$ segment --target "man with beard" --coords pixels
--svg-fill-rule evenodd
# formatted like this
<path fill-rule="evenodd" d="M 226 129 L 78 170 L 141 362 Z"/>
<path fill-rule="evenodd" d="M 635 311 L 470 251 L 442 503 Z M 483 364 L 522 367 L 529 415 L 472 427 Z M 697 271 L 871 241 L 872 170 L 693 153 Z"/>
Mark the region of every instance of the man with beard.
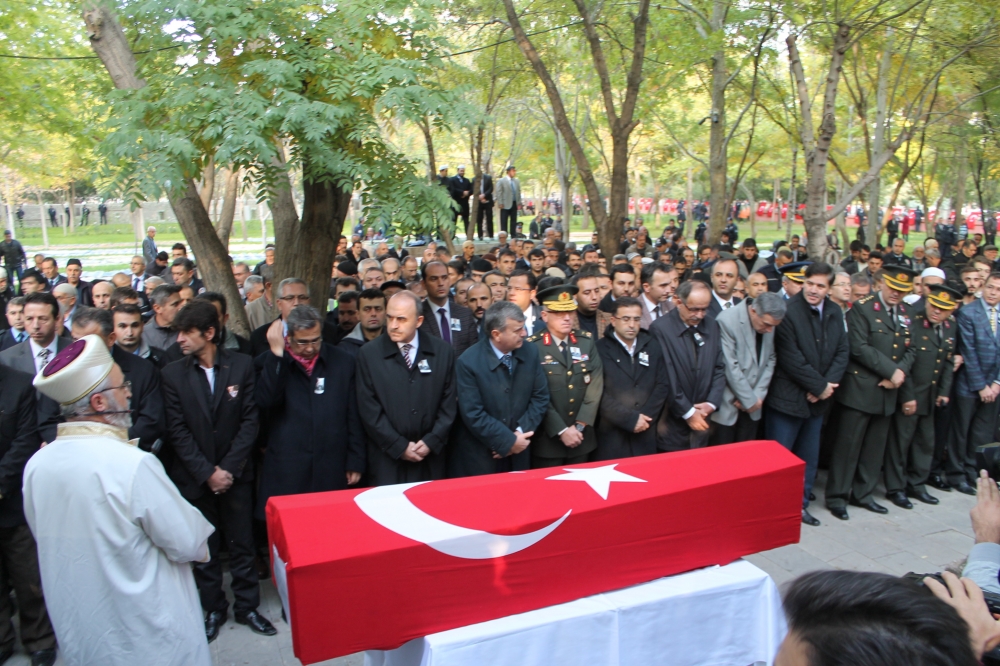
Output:
<path fill-rule="evenodd" d="M 454 372 L 454 352 L 450 345 L 422 330 L 421 301 L 409 291 L 396 294 L 388 302 L 386 333 L 361 349 L 358 355 L 357 385 L 360 414 L 366 432 L 370 481 L 376 485 L 418 482 L 444 478 L 445 473 L 444 451 L 457 411 L 457 388 Z M 477 284 L 474 289 L 489 294 L 485 285 Z"/>
<path fill-rule="evenodd" d="M 467 305 L 472 312 L 478 323 L 479 334 L 481 340 L 485 335 L 482 326 L 484 316 L 486 311 L 494 301 L 490 288 L 485 284 L 479 283 L 474 285 L 468 290 L 467 297 Z"/>
<path fill-rule="evenodd" d="M 599 308 L 602 296 L 600 285 L 600 276 L 596 266 L 586 267 L 578 274 L 572 278 L 571 283 L 575 285 L 578 290 L 576 295 L 578 324 L 580 329 L 590 332 L 594 339 L 602 338 L 611 322 L 613 315 L 604 311 Z"/>
<path fill-rule="evenodd" d="M 59 425 L 58 438 L 30 458 L 24 474 L 24 512 L 38 545 L 38 556 L 46 605 L 67 663 L 118 666 L 208 666 L 213 662 L 198 613 L 198 602 L 190 563 L 208 561 L 207 541 L 214 529 L 180 494 L 157 458 L 128 445 L 130 387 L 121 369 L 114 362 L 103 339 L 88 335 L 64 348 L 35 379 L 36 389 L 60 405 L 66 422 Z M 102 603 L 80 603 L 85 599 Z"/>

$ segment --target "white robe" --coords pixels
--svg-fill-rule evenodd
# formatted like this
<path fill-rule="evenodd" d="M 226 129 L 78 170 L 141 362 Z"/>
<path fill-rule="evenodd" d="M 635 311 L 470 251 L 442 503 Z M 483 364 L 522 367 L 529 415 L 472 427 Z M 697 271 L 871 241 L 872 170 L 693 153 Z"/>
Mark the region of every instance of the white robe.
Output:
<path fill-rule="evenodd" d="M 128 444 L 125 429 L 94 422 L 60 423 L 57 439 L 31 457 L 25 469 L 23 490 L 25 515 L 36 541 L 46 604 L 65 662 L 72 666 L 211 666 L 202 612 L 190 562 L 209 560 L 207 540 L 214 527 L 179 494 L 157 457 Z"/>

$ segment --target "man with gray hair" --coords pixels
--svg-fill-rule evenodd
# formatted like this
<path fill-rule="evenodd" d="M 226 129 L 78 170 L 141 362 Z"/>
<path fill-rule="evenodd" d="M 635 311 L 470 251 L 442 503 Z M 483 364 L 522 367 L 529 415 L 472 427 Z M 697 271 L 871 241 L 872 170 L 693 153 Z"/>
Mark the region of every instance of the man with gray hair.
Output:
<path fill-rule="evenodd" d="M 268 330 L 274 320 L 284 322 L 292 309 L 298 305 L 311 305 L 311 299 L 308 286 L 303 279 L 295 277 L 289 277 L 281 281 L 277 288 L 275 302 L 277 309 L 277 319 L 272 319 L 254 329 L 250 337 L 251 355 L 255 358 L 266 351 L 270 346 L 268 339 Z M 326 322 L 322 328 L 322 336 L 324 341 L 332 344 L 336 339 L 336 330 Z M 282 324 L 282 330 L 287 335 L 286 327 Z"/>
<path fill-rule="evenodd" d="M 155 242 L 156 228 L 150 225 L 147 229 L 147 234 L 142 243 L 142 255 L 147 266 L 151 265 L 155 262 L 158 252 L 158 250 Z"/>
<path fill-rule="evenodd" d="M 264 281 L 261 276 L 251 275 L 244 281 L 243 288 L 247 306 L 261 297 L 264 291 Z"/>
<path fill-rule="evenodd" d="M 772 292 L 764 292 L 752 301 L 748 299 L 727 310 L 721 312 L 716 318 L 720 330 L 722 351 L 725 362 L 726 385 L 719 409 L 712 413 L 709 444 L 716 445 L 758 439 L 763 406 L 773 374 L 776 361 L 774 346 L 774 331 L 784 318 L 786 311 L 786 301 Z"/>
<path fill-rule="evenodd" d="M 518 305 L 509 301 L 501 301 L 490 306 L 483 318 L 483 329 L 486 335 L 459 357 L 455 364 L 460 418 L 456 420 L 448 460 L 448 476 L 452 478 L 530 469 L 530 455 L 527 450 L 532 436 L 546 415 L 550 399 L 548 385 L 536 346 L 523 344 L 526 336 L 524 314 Z"/>
<path fill-rule="evenodd" d="M 143 339 L 149 346 L 164 350 L 172 346 L 177 338 L 177 333 L 172 328 L 173 320 L 181 305 L 180 288 L 175 285 L 162 284 L 153 289 L 150 295 L 150 300 L 154 314 L 143 330 Z"/>

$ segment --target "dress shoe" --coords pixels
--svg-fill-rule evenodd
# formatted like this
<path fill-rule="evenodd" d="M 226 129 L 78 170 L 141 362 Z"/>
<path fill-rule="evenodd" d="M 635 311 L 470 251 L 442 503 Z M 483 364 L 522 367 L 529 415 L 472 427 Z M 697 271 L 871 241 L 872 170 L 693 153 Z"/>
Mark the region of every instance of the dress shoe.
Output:
<path fill-rule="evenodd" d="M 927 484 L 939 490 L 950 492 L 952 488 L 950 484 L 943 478 L 939 475 L 932 475 L 927 479 Z"/>
<path fill-rule="evenodd" d="M 221 626 L 226 622 L 228 615 L 227 610 L 217 611 L 208 613 L 205 620 L 205 626 L 207 639 L 209 644 L 217 638 Z"/>
<path fill-rule="evenodd" d="M 856 506 L 877 514 L 887 514 L 889 509 L 872 501 L 866 502 L 864 503 L 852 498 L 849 503 L 853 506 Z"/>
<path fill-rule="evenodd" d="M 926 490 L 922 491 L 908 490 L 906 495 L 927 504 L 934 505 L 939 504 L 939 499 L 929 494 Z"/>
<path fill-rule="evenodd" d="M 32 666 L 54 666 L 56 659 L 56 648 L 48 648 L 30 653 L 31 663 Z"/>
<path fill-rule="evenodd" d="M 13 655 L 15 651 L 11 648 L 0 650 L 0 666 L 9 660 Z"/>
<path fill-rule="evenodd" d="M 840 507 L 836 507 L 828 509 L 832 515 L 841 520 L 848 520 L 849 518 L 848 512 L 846 508 Z"/>
<path fill-rule="evenodd" d="M 809 499 L 811 502 L 816 501 L 816 497 L 814 493 L 810 491 L 809 495 Z"/>
<path fill-rule="evenodd" d="M 255 633 L 267 636 L 275 636 L 277 632 L 274 626 L 262 615 L 258 611 L 254 610 L 247 613 L 235 615 L 235 621 L 240 624 L 246 625 Z"/>
<path fill-rule="evenodd" d="M 886 498 L 890 500 L 894 504 L 899 507 L 905 509 L 912 509 L 913 505 L 909 500 L 906 494 L 901 491 L 895 491 L 886 494 Z"/>
<path fill-rule="evenodd" d="M 956 485 L 952 485 L 952 488 L 960 492 L 968 495 L 975 496 L 976 494 L 976 489 L 965 481 L 963 481 Z"/>
<path fill-rule="evenodd" d="M 802 508 L 802 515 L 801 517 L 802 523 L 811 526 L 818 526 L 821 524 L 819 520 L 812 516 L 808 510 Z"/>

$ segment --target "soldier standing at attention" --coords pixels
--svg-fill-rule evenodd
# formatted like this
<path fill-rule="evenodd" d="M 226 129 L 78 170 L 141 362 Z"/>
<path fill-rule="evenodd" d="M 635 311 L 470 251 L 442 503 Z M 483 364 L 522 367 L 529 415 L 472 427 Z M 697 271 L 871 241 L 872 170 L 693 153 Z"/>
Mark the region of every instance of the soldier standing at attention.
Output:
<path fill-rule="evenodd" d="M 940 283 L 929 287 L 926 295 L 925 309 L 914 314 L 911 330 L 911 345 L 915 350 L 915 358 L 910 373 L 900 392 L 905 405 L 911 399 L 916 401 L 916 412 L 899 410 L 895 413 L 886 451 L 884 470 L 887 499 L 903 509 L 912 509 L 911 497 L 928 504 L 938 504 L 939 500 L 928 493 L 924 485 L 930 473 L 935 443 L 935 407 L 948 404 L 952 381 L 957 327 L 951 319 L 951 315 L 962 300 L 962 293 Z"/>
<path fill-rule="evenodd" d="M 847 503 L 880 514 L 889 512 L 885 507 L 874 502 L 872 496 L 882 466 L 889 429 L 897 404 L 899 391 L 914 362 L 915 349 L 911 344 L 911 313 L 901 299 L 912 291 L 915 272 L 907 267 L 894 266 L 878 272 L 881 279 L 879 292 L 858 301 L 846 315 L 851 358 L 835 397 L 840 406 L 839 426 L 826 487 L 826 506 L 836 518 L 848 520 Z M 910 399 L 900 406 L 905 415 L 916 415 L 916 400 Z"/>
<path fill-rule="evenodd" d="M 573 330 L 573 314 L 578 309 L 573 297 L 577 292 L 577 287 L 572 285 L 558 285 L 540 292 L 537 297 L 543 308 L 541 316 L 547 327 L 545 331 L 530 337 L 528 341 L 537 347 L 543 370 L 548 382 L 550 397 L 547 413 L 530 446 L 532 468 L 554 467 L 586 462 L 597 446 L 594 426 L 603 390 L 603 372 L 601 359 L 591 333 L 581 330 Z"/>

